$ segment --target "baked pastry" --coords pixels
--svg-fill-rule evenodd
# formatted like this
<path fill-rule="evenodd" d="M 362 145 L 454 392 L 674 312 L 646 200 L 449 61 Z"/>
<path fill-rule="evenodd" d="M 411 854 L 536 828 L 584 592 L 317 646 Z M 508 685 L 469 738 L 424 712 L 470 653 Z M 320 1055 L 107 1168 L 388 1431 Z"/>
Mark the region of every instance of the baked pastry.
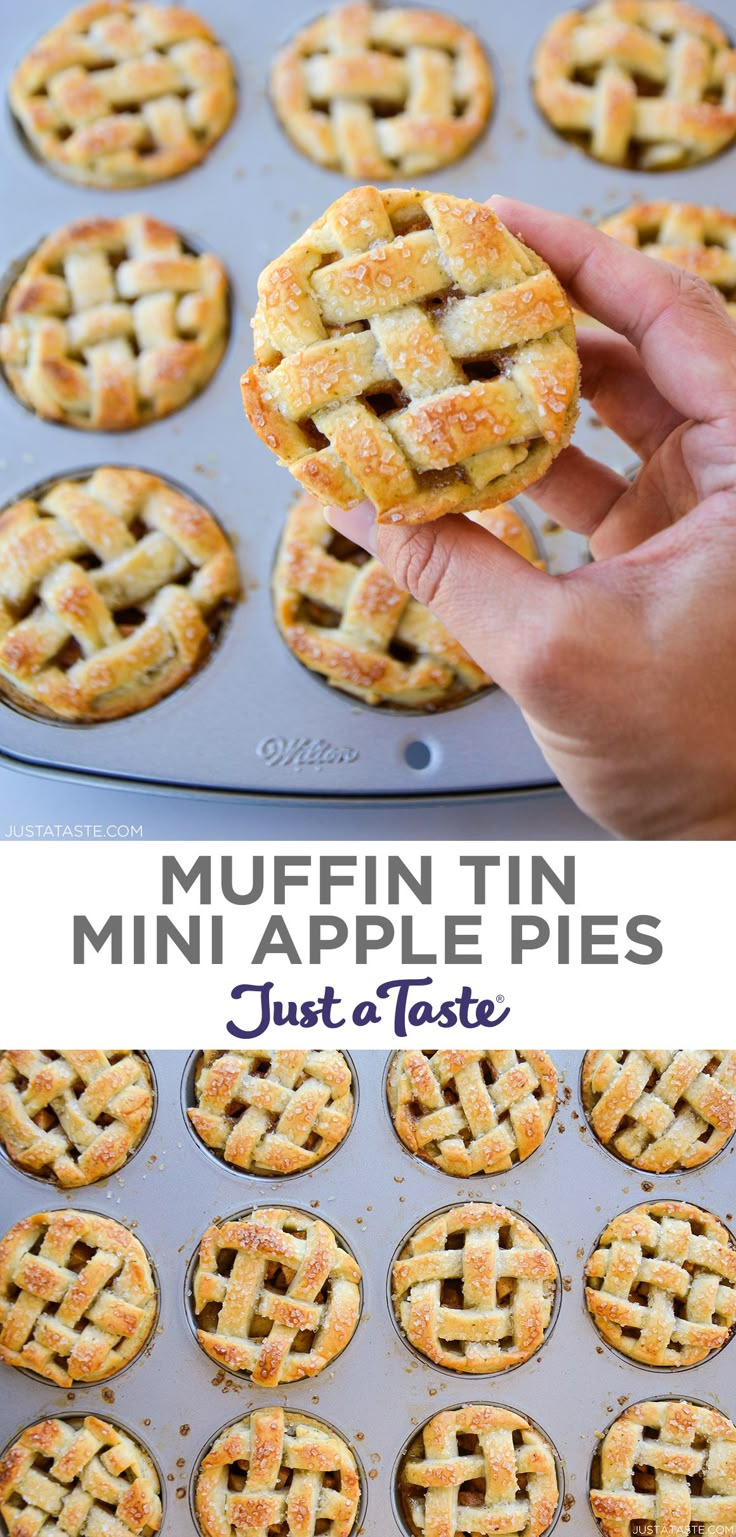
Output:
<path fill-rule="evenodd" d="M 114 720 L 149 707 L 184 683 L 206 658 L 221 625 L 227 605 L 239 591 L 238 567 L 231 546 L 210 512 L 167 482 L 142 470 L 105 466 L 82 477 L 55 481 L 45 491 L 31 494 L 0 513 L 0 692 L 32 713 L 72 721 Z"/>
<path fill-rule="evenodd" d="M 237 102 L 232 62 L 207 25 L 188 8 L 139 0 L 91 0 L 73 10 L 34 45 L 11 78 L 9 93 L 11 109 L 41 161 L 60 176 L 90 186 L 113 189 L 144 185 L 180 174 L 202 161 L 230 123 Z"/>
<path fill-rule="evenodd" d="M 85 430 L 113 431 L 137 427 L 178 410 L 205 386 L 221 361 L 228 335 L 228 282 L 222 263 L 211 253 L 197 255 L 186 249 L 176 231 L 147 215 L 83 220 L 59 229 L 41 243 L 25 264 L 5 303 L 0 331 L 0 360 L 16 396 L 41 417 Z"/>
<path fill-rule="evenodd" d="M 304 1414 L 272 1407 L 257 1410 L 223 1429 L 200 1464 L 196 1482 L 195 1509 L 202 1537 L 230 1537 L 233 1532 L 247 1531 L 249 1537 L 265 1537 L 276 1530 L 285 1537 L 310 1537 L 317 1531 L 328 1537 L 352 1537 L 360 1514 L 361 1486 L 356 1460 L 347 1442 L 331 1427 Z"/>
<path fill-rule="evenodd" d="M 736 216 L 715 207 L 661 200 L 647 203 L 636 202 L 600 223 L 600 229 L 618 241 L 657 259 L 704 278 L 723 296 L 729 313 L 736 320 Z"/>
<path fill-rule="evenodd" d="M 638 1532 L 664 1537 L 698 1532 L 733 1537 L 736 1532 L 736 1427 L 724 1414 L 705 1405 L 667 1399 L 632 1404 L 607 1430 L 596 1453 L 591 1475 L 590 1498 L 592 1510 L 604 1537 L 627 1537 Z"/>
<path fill-rule="evenodd" d="M 648 1202 L 620 1215 L 607 1225 L 586 1265 L 586 1301 L 589 1312 L 601 1336 L 614 1350 L 636 1362 L 653 1367 L 684 1368 L 699 1364 L 724 1345 L 736 1329 L 736 1245 L 729 1231 L 710 1212 L 681 1201 Z"/>
<path fill-rule="evenodd" d="M 121 1168 L 136 1149 L 150 1124 L 154 1105 L 153 1082 L 147 1061 L 139 1052 L 86 1050 L 59 1052 L 19 1049 L 0 1052 L 0 1141 L 14 1164 L 25 1172 L 48 1177 L 65 1189 L 90 1185 Z"/>
<path fill-rule="evenodd" d="M 161 1486 L 154 1462 L 142 1445 L 128 1433 L 93 1415 L 64 1417 L 34 1423 L 22 1432 L 0 1460 L 0 1514 L 10 1537 L 29 1537 L 33 1533 L 94 1533 L 104 1537 L 133 1532 L 139 1537 L 151 1537 L 162 1528 Z"/>
<path fill-rule="evenodd" d="M 379 522 L 427 522 L 447 513 L 487 508 L 512 497 L 544 473 L 571 436 L 577 413 L 579 370 L 570 306 L 559 282 L 544 262 L 506 229 L 489 207 L 449 195 L 360 187 L 345 194 L 282 255 L 261 273 L 254 328 L 256 362 L 241 379 L 245 412 L 255 431 L 305 488 L 323 502 L 346 508 L 367 497 L 376 505 Z"/>
<path fill-rule="evenodd" d="M 277 115 L 294 144 L 314 162 L 356 178 L 391 179 L 398 174 L 412 177 L 435 170 L 463 156 L 480 136 L 488 120 L 493 100 L 493 79 L 483 49 L 474 34 L 452 18 L 432 10 L 353 3 L 338 5 L 300 31 L 275 58 L 271 79 L 271 93 Z"/>
<path fill-rule="evenodd" d="M 526 1362 L 543 1346 L 559 1286 L 558 1270 L 552 1253 L 534 1230 L 516 1213 L 495 1204 L 473 1203 L 449 1208 L 426 1219 L 411 1233 L 393 1266 L 391 1284 L 393 1309 L 402 1332 L 414 1349 L 435 1365 L 461 1373 L 498 1373 Z"/>
<path fill-rule="evenodd" d="M 118 1221 L 89 1212 L 64 1209 L 39 1213 L 17 1222 L 0 1241 L 0 1361 L 34 1373 L 63 1388 L 106 1380 L 126 1367 L 146 1346 L 157 1316 L 157 1292 L 148 1257 L 138 1238 Z"/>
<path fill-rule="evenodd" d="M 556 1109 L 557 1073 L 552 1061 L 545 1051 L 471 1051 L 441 1050 L 396 1052 L 391 1061 L 387 1082 L 388 1103 L 396 1132 L 409 1151 L 455 1177 L 498 1173 L 529 1157 L 542 1143 Z"/>
<path fill-rule="evenodd" d="M 535 101 L 552 126 L 595 158 L 606 163 L 646 171 L 670 170 L 690 166 L 720 153 L 736 136 L 736 53 L 723 29 L 708 13 L 683 0 L 599 0 L 583 9 L 571 10 L 555 18 L 536 48 L 533 70 Z"/>
<path fill-rule="evenodd" d="M 718 1051 L 589 1051 L 583 1061 L 582 1094 L 585 1111 L 595 1135 L 609 1151 L 640 1170 L 660 1174 L 699 1167 L 717 1155 L 736 1131 L 736 1052 Z"/>
<path fill-rule="evenodd" d="M 354 1109 L 351 1068 L 342 1052 L 329 1050 L 299 1051 L 252 1050 L 203 1051 L 196 1065 L 194 1087 L 196 1105 L 186 1111 L 193 1128 L 206 1145 L 234 1167 L 248 1173 L 274 1176 L 300 1173 L 322 1162 L 343 1141 L 351 1127 Z"/>
<path fill-rule="evenodd" d="M 320 1374 L 342 1351 L 355 1333 L 361 1310 L 361 1269 L 341 1238 L 322 1220 L 288 1208 L 258 1208 L 240 1217 L 212 1224 L 203 1235 L 193 1281 L 192 1300 L 199 1341 L 212 1359 L 234 1372 L 244 1373 L 261 1386 L 273 1387 Z"/>
<path fill-rule="evenodd" d="M 397 1481 L 398 1504 L 405 1531 L 413 1537 L 463 1537 L 467 1534 L 499 1532 L 515 1533 L 519 1537 L 542 1537 L 554 1522 L 560 1499 L 555 1453 L 545 1436 L 523 1415 L 505 1407 L 488 1404 L 472 1404 L 438 1413 L 421 1427 L 401 1459 Z"/>

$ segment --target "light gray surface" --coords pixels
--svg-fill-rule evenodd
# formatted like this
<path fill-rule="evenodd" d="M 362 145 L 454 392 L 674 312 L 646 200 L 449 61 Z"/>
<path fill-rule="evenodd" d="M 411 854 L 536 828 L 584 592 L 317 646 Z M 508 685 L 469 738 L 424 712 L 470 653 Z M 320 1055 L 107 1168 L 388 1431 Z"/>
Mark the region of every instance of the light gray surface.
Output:
<path fill-rule="evenodd" d="M 322 1168 L 288 1180 L 255 1180 L 221 1166 L 196 1144 L 183 1119 L 179 1096 L 187 1053 L 152 1053 L 159 1091 L 158 1115 L 143 1149 L 118 1176 L 67 1197 L 0 1162 L 0 1201 L 3 1227 L 36 1210 L 74 1204 L 133 1224 L 156 1264 L 161 1285 L 161 1323 L 152 1348 L 107 1387 L 56 1390 L 0 1365 L 0 1447 L 28 1421 L 66 1410 L 117 1417 L 151 1447 L 167 1480 L 168 1510 L 165 1531 L 188 1537 L 193 1530 L 185 1494 L 198 1453 L 218 1428 L 257 1405 L 275 1402 L 325 1418 L 354 1442 L 369 1479 L 365 1537 L 386 1537 L 394 1530 L 389 1490 L 395 1458 L 411 1430 L 441 1408 L 472 1401 L 498 1402 L 530 1414 L 555 1442 L 564 1466 L 567 1496 L 573 1500 L 571 1532 L 586 1537 L 596 1531 L 587 1503 L 588 1468 L 597 1436 L 628 1401 L 667 1395 L 706 1400 L 735 1417 L 734 1342 L 707 1365 L 680 1373 L 635 1368 L 602 1346 L 583 1308 L 582 1267 L 606 1221 L 649 1196 L 689 1199 L 724 1217 L 733 1210 L 734 1144 L 703 1170 L 678 1177 L 644 1177 L 607 1154 L 588 1131 L 578 1099 L 579 1053 L 553 1053 L 563 1076 L 560 1109 L 542 1148 L 524 1164 L 498 1177 L 458 1181 L 411 1158 L 395 1137 L 382 1096 L 385 1052 L 353 1053 L 360 1089 L 357 1118 L 347 1141 Z M 190 1256 L 209 1221 L 255 1205 L 285 1204 L 315 1210 L 344 1234 L 364 1270 L 364 1312 L 356 1336 L 331 1371 L 283 1390 L 261 1390 L 216 1369 L 192 1338 L 184 1309 L 184 1276 Z M 554 1330 L 535 1359 L 510 1373 L 476 1379 L 435 1369 L 417 1359 L 396 1335 L 385 1292 L 389 1264 L 399 1242 L 421 1217 L 448 1204 L 469 1199 L 492 1200 L 519 1210 L 540 1229 L 554 1250 L 563 1280 L 562 1307 Z"/>
<path fill-rule="evenodd" d="M 138 464 L 173 476 L 209 502 L 237 541 L 244 574 L 257 585 L 239 608 L 218 654 L 191 684 L 140 717 L 84 729 L 40 723 L 4 707 L 0 712 L 0 747 L 17 756 L 187 784 L 313 794 L 401 792 L 457 790 L 549 782 L 551 776 L 516 709 L 499 690 L 443 716 L 408 719 L 361 708 L 307 673 L 288 655 L 271 621 L 268 579 L 282 516 L 295 487 L 246 426 L 239 402 L 238 375 L 250 356 L 249 326 L 258 271 L 349 185 L 344 178 L 315 167 L 292 148 L 275 123 L 263 88 L 274 49 L 315 10 L 306 0 L 285 0 L 273 7 L 240 0 L 207 0 L 202 9 L 235 58 L 242 90 L 236 122 L 200 169 L 176 180 L 128 193 L 103 193 L 66 184 L 33 161 L 6 120 L 2 127 L 3 265 L 30 249 L 45 232 L 77 216 L 142 209 L 159 215 L 223 255 L 236 285 L 234 336 L 224 365 L 204 395 L 171 419 L 122 436 L 87 435 L 42 423 L 0 387 L 0 432 L 3 444 L 2 497 L 9 500 L 41 478 L 105 460 Z M 720 201 L 733 178 L 734 152 L 694 170 L 647 178 L 602 167 L 566 145 L 541 122 L 529 97 L 528 78 L 533 39 L 558 9 L 558 0 L 528 0 L 522 31 L 514 7 L 484 7 L 475 0 L 453 0 L 453 13 L 476 28 L 493 56 L 498 101 L 490 130 L 470 157 L 427 180 L 430 185 L 481 199 L 500 189 L 555 207 L 598 216 L 639 192 Z M 307 738 L 350 750 L 350 761 L 300 771 L 268 763 L 258 745 L 272 739 Z M 5 18 L 5 55 L 10 69 L 34 38 L 60 14 L 59 0 L 37 0 L 32 8 L 13 6 Z M 576 440 L 621 467 L 628 457 L 617 440 L 593 429 L 585 412 Z M 429 744 L 432 759 L 420 775 L 404 762 L 404 747 L 415 737 Z M 736 0 L 723 0 L 721 7 L 734 13 Z"/>
<path fill-rule="evenodd" d="M 130 840 L 129 828 L 142 828 L 135 838 L 200 840 L 271 839 L 331 839 L 349 842 L 391 840 L 603 840 L 609 836 L 583 815 L 563 792 L 556 790 L 469 801 L 449 799 L 430 804 L 417 800 L 397 805 L 310 802 L 307 806 L 287 801 L 249 801 L 243 798 L 184 797 L 180 792 L 149 792 L 65 780 L 0 764 L 0 841 L 9 836 L 40 837 L 39 827 L 47 838 L 69 838 L 68 828 L 80 827 L 79 837 Z"/>

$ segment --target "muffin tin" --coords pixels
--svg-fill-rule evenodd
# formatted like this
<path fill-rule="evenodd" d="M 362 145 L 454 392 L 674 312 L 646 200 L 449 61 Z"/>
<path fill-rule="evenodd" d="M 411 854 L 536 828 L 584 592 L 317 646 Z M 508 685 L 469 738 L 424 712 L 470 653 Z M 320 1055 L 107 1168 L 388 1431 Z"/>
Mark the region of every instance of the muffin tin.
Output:
<path fill-rule="evenodd" d="M 427 1418 L 443 1409 L 474 1401 L 505 1404 L 536 1422 L 556 1448 L 565 1484 L 557 1533 L 567 1528 L 580 1537 L 593 1537 L 597 1529 L 587 1502 L 588 1477 L 597 1437 L 630 1401 L 669 1396 L 706 1401 L 736 1419 L 735 1341 L 704 1365 L 677 1372 L 635 1367 L 603 1345 L 584 1309 L 583 1265 L 607 1219 L 647 1198 L 681 1198 L 709 1208 L 733 1228 L 736 1143 L 703 1169 L 676 1177 L 645 1177 L 619 1163 L 598 1144 L 586 1124 L 579 1098 L 580 1053 L 551 1051 L 560 1074 L 560 1105 L 544 1144 L 525 1162 L 502 1175 L 461 1181 L 408 1157 L 382 1106 L 385 1053 L 360 1051 L 351 1054 L 361 1097 L 351 1135 L 325 1164 L 306 1174 L 259 1182 L 215 1161 L 188 1133 L 182 1109 L 182 1088 L 189 1062 L 186 1052 L 152 1052 L 159 1092 L 158 1112 L 147 1141 L 118 1176 L 65 1198 L 0 1162 L 0 1209 L 4 1228 L 42 1206 L 83 1205 L 141 1229 L 161 1281 L 161 1305 L 156 1338 L 118 1379 L 68 1393 L 0 1365 L 0 1448 L 32 1420 L 60 1413 L 95 1413 L 123 1424 L 149 1448 L 160 1466 L 169 1501 L 164 1531 L 192 1537 L 196 1532 L 189 1495 L 199 1455 L 227 1423 L 271 1402 L 325 1420 L 349 1440 L 365 1473 L 364 1537 L 389 1537 L 396 1529 L 395 1477 L 398 1454 Z M 323 1375 L 284 1388 L 263 1389 L 214 1366 L 194 1340 L 185 1304 L 185 1276 L 195 1246 L 209 1222 L 254 1205 L 290 1205 L 318 1213 L 344 1236 L 363 1269 L 363 1315 L 351 1343 Z M 493 1201 L 511 1207 L 537 1226 L 556 1256 L 563 1282 L 559 1317 L 535 1359 L 497 1377 L 474 1378 L 438 1370 L 418 1360 L 395 1329 L 386 1295 L 391 1259 L 401 1240 L 422 1217 L 452 1202 Z"/>
<path fill-rule="evenodd" d="M 550 784 L 553 778 L 515 705 L 497 688 L 442 714 L 414 714 L 362 706 L 310 674 L 289 654 L 273 622 L 269 583 L 286 509 L 295 492 L 290 477 L 257 441 L 242 413 L 237 379 L 251 358 L 250 318 L 260 269 L 351 184 L 342 176 L 313 165 L 293 148 L 276 121 L 267 97 L 268 69 L 276 49 L 323 6 L 326 0 L 283 0 L 271 8 L 227 0 L 200 0 L 207 20 L 234 57 L 241 93 L 234 122 L 201 167 L 175 180 L 127 192 L 101 192 L 66 184 L 32 159 L 5 108 L 0 159 L 5 215 L 0 268 L 8 268 L 47 232 L 78 217 L 139 210 L 159 216 L 225 260 L 234 289 L 232 338 L 224 360 L 206 391 L 173 417 L 121 435 L 91 434 L 81 446 L 78 432 L 42 422 L 23 408 L 0 378 L 0 499 L 5 505 L 41 479 L 66 474 L 91 461 L 139 465 L 176 481 L 210 507 L 236 542 L 246 591 L 213 655 L 191 681 L 141 716 L 83 728 L 33 720 L 0 700 L 0 753 L 11 761 L 62 774 L 239 794 L 298 797 L 365 798 L 497 791 Z M 482 200 L 498 189 L 553 208 L 598 219 L 639 195 L 676 197 L 699 202 L 729 203 L 736 149 L 693 170 L 651 176 L 599 166 L 560 139 L 542 120 L 532 100 L 529 79 L 534 43 L 565 0 L 528 0 L 521 18 L 515 7 L 483 7 L 478 0 L 447 0 L 446 8 L 479 35 L 493 64 L 497 95 L 491 125 L 468 157 L 422 180 L 431 187 Z M 30 44 L 60 16 L 59 0 L 38 0 L 32 9 L 10 6 L 3 33 L 8 76 Z M 554 572 L 568 570 L 586 557 L 579 537 L 549 530 L 544 519 L 524 501 Z M 585 404 L 575 442 L 621 470 L 632 457 L 616 437 L 599 429 Z M 717 8 L 736 31 L 736 0 L 722 0 Z"/>

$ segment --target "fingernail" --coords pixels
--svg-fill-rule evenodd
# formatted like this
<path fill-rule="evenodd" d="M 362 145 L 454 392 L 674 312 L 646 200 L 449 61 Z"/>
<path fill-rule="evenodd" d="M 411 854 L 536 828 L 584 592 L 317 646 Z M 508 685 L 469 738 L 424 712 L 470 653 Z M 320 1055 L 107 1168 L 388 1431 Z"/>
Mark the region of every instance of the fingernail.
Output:
<path fill-rule="evenodd" d="M 325 519 L 338 532 L 372 554 L 376 554 L 376 515 L 374 505 L 367 500 L 347 509 L 332 507 L 324 507 Z"/>

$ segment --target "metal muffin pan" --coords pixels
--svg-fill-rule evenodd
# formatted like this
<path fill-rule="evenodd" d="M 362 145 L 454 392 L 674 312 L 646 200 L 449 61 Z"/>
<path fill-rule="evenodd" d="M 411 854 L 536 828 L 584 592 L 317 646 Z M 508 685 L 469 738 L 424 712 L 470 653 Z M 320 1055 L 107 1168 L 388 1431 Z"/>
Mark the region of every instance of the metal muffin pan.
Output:
<path fill-rule="evenodd" d="M 0 1364 L 0 1447 L 33 1420 L 62 1412 L 91 1412 L 119 1420 L 144 1441 L 160 1464 L 168 1494 L 167 1535 L 191 1537 L 194 1531 L 189 1488 L 200 1453 L 222 1427 L 260 1405 L 275 1403 L 322 1418 L 345 1435 L 366 1472 L 365 1537 L 389 1537 L 394 1530 L 394 1481 L 397 1456 L 418 1427 L 438 1410 L 473 1401 L 495 1402 L 526 1414 L 548 1435 L 560 1458 L 566 1490 L 557 1533 L 569 1522 L 576 1537 L 594 1537 L 596 1529 L 586 1497 L 596 1438 L 628 1403 L 651 1397 L 692 1398 L 708 1402 L 736 1419 L 735 1341 L 703 1365 L 678 1372 L 637 1368 L 603 1345 L 583 1306 L 583 1265 L 607 1219 L 647 1198 L 680 1198 L 711 1209 L 729 1226 L 734 1226 L 735 1143 L 704 1169 L 676 1177 L 644 1177 L 607 1154 L 587 1127 L 578 1094 L 581 1053 L 551 1051 L 561 1077 L 559 1108 L 543 1145 L 528 1161 L 499 1176 L 459 1181 L 406 1155 L 382 1107 L 385 1052 L 356 1051 L 352 1058 L 362 1094 L 350 1138 L 321 1168 L 281 1181 L 251 1181 L 217 1163 L 186 1133 L 180 1091 L 188 1060 L 186 1052 L 152 1052 L 159 1088 L 159 1111 L 144 1154 L 107 1182 L 70 1195 L 41 1192 L 37 1183 L 2 1163 L 0 1167 L 0 1208 L 3 1229 L 43 1206 L 80 1205 L 140 1226 L 161 1280 L 161 1308 L 156 1338 L 127 1370 L 107 1383 L 66 1392 Z M 356 1333 L 340 1358 L 323 1375 L 282 1389 L 264 1390 L 215 1366 L 196 1344 L 185 1309 L 185 1275 L 193 1250 L 209 1222 L 257 1203 L 316 1211 L 345 1237 L 363 1269 L 363 1312 Z M 540 1229 L 556 1256 L 563 1282 L 559 1318 L 543 1347 L 531 1361 L 496 1378 L 447 1373 L 420 1361 L 396 1333 L 387 1302 L 387 1271 L 400 1241 L 422 1217 L 451 1202 L 491 1200 L 518 1210 Z"/>
<path fill-rule="evenodd" d="M 302 157 L 276 123 L 266 91 L 273 52 L 299 27 L 325 7 L 329 0 L 284 0 L 270 7 L 240 0 L 193 0 L 234 57 L 240 93 L 236 119 L 202 166 L 174 180 L 131 191 L 103 192 L 70 185 L 46 170 L 26 149 L 5 106 L 1 129 L 0 183 L 5 214 L 0 259 L 0 274 L 53 229 L 76 218 L 143 210 L 169 222 L 225 261 L 233 287 L 233 334 L 224 361 L 204 393 L 169 419 L 121 435 L 89 434 L 42 422 L 21 406 L 0 378 L 0 501 L 7 504 L 39 480 L 68 473 L 91 461 L 139 465 L 176 480 L 209 504 L 237 545 L 246 591 L 215 653 L 187 685 L 139 716 L 86 729 L 32 719 L 0 701 L 0 754 L 38 769 L 196 790 L 289 796 L 376 797 L 489 791 L 547 785 L 554 780 L 515 705 L 498 688 L 443 714 L 412 715 L 369 708 L 324 685 L 289 654 L 272 620 L 269 580 L 284 516 L 298 488 L 245 424 L 237 380 L 251 357 L 250 319 L 260 270 L 352 183 Z M 514 6 L 485 7 L 480 0 L 438 0 L 482 39 L 493 65 L 497 98 L 490 126 L 470 156 L 422 180 L 429 186 L 481 200 L 500 190 L 552 208 L 598 219 L 638 195 L 732 203 L 736 148 L 697 168 L 656 176 L 605 168 L 563 141 L 540 118 L 530 93 L 531 56 L 536 39 L 567 0 L 527 0 L 522 23 Z M 4 20 L 5 81 L 27 49 L 65 10 L 58 0 L 37 0 L 33 7 L 10 6 Z M 580 447 L 623 470 L 632 456 L 614 436 L 596 426 L 586 405 L 575 438 Z M 585 557 L 579 537 L 552 531 L 533 512 L 552 570 L 567 571 Z M 736 32 L 736 0 L 719 0 L 718 11 Z"/>

